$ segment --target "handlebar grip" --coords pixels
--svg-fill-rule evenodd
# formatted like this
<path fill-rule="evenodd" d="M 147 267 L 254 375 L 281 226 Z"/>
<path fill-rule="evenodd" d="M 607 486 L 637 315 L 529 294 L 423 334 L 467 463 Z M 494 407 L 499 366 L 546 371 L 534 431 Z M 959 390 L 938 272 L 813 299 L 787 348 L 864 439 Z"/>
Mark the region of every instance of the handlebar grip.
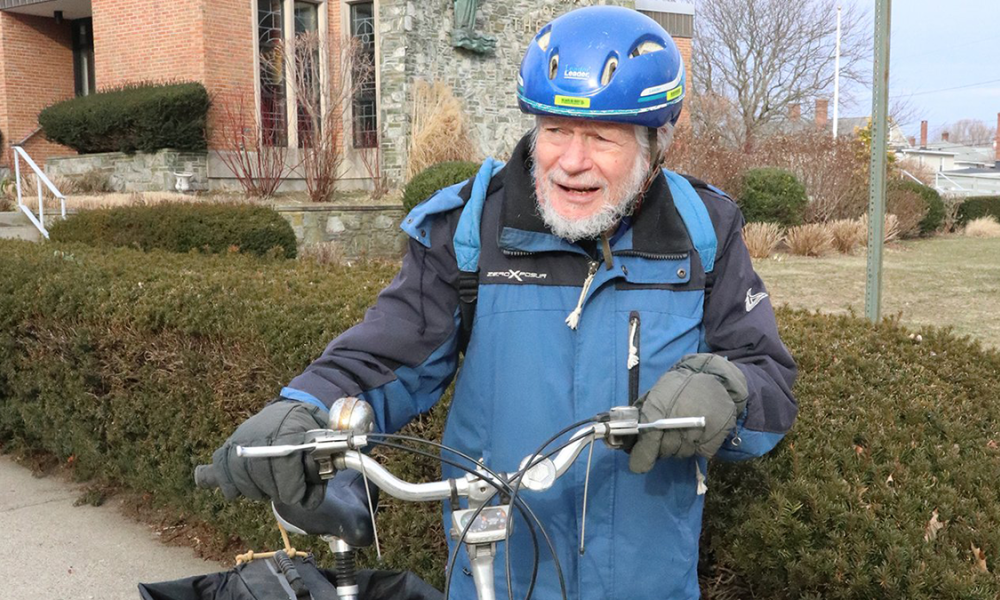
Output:
<path fill-rule="evenodd" d="M 213 489 L 219 487 L 216 471 L 213 464 L 207 464 L 205 465 L 199 465 L 195 468 L 194 475 L 195 483 L 196 487 L 204 489 Z"/>
<path fill-rule="evenodd" d="M 320 485 L 326 482 L 320 475 L 320 467 L 318 462 L 308 453 L 303 453 L 303 464 L 306 482 L 310 484 Z"/>

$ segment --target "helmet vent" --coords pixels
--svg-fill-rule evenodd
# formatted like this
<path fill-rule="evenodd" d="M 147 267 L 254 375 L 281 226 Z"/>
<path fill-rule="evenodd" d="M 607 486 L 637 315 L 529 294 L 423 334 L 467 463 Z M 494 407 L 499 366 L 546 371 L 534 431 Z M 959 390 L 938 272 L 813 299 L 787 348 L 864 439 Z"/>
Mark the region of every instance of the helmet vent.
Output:
<path fill-rule="evenodd" d="M 645 41 L 637 46 L 629 56 L 632 58 L 665 49 L 663 45 L 652 41 Z"/>
<path fill-rule="evenodd" d="M 543 51 L 547 50 L 549 43 L 551 35 L 551 31 L 547 31 L 542 35 L 537 38 L 537 44 Z"/>
<path fill-rule="evenodd" d="M 607 85 L 610 81 L 618 66 L 618 58 L 613 56 L 608 58 L 602 74 L 601 83 L 603 85 Z"/>
<path fill-rule="evenodd" d="M 558 72 L 558 54 L 554 54 L 550 59 L 549 64 L 549 79 L 554 80 Z"/>

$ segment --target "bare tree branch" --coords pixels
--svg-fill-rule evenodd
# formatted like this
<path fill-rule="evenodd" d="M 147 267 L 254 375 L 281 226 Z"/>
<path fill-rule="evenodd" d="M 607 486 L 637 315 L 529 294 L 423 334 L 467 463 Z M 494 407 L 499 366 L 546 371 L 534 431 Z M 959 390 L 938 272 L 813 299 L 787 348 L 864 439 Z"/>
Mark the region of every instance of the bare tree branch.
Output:
<path fill-rule="evenodd" d="M 724 138 L 747 144 L 764 132 L 768 126 L 787 114 L 793 104 L 803 104 L 809 99 L 832 96 L 835 62 L 836 0 L 700 0 L 698 4 L 692 59 L 691 79 L 693 96 L 702 99 L 692 101 L 692 120 L 695 127 L 719 132 L 719 110 L 726 106 L 738 116 L 739 129 L 721 132 Z M 852 4 L 843 7 L 840 74 L 842 82 L 865 82 L 866 77 L 862 70 L 871 52 L 871 35 L 864 15 Z M 738 121 L 730 115 L 723 120 L 727 128 Z"/>

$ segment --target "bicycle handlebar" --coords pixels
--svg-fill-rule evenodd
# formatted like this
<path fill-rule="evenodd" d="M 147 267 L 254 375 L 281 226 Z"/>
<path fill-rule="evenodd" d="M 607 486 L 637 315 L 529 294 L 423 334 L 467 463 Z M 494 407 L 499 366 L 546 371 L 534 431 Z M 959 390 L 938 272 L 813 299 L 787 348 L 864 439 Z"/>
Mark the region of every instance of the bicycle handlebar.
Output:
<path fill-rule="evenodd" d="M 237 447 L 237 455 L 246 458 L 260 458 L 285 456 L 297 452 L 311 451 L 312 455 L 332 458 L 337 469 L 349 469 L 362 472 L 381 489 L 392 496 L 405 501 L 437 501 L 449 498 L 452 494 L 452 484 L 449 480 L 421 483 L 411 483 L 397 477 L 376 461 L 356 450 L 368 445 L 367 435 L 329 430 L 317 430 L 310 433 L 315 441 L 303 444 L 255 447 Z M 649 423 L 638 423 L 634 410 L 625 418 L 607 420 L 583 427 L 572 434 L 568 444 L 551 459 L 537 456 L 525 457 L 518 472 L 511 474 L 498 474 L 509 482 L 522 477 L 522 486 L 538 492 L 547 489 L 568 470 L 588 444 L 599 438 L 606 440 L 611 446 L 620 436 L 630 436 L 647 429 L 662 429 L 704 428 L 705 417 L 663 419 Z M 466 497 L 476 488 L 483 490 L 504 484 L 485 472 L 479 472 L 454 480 L 458 496 Z M 195 470 L 196 485 L 201 488 L 218 488 L 217 475 L 212 465 L 200 465 Z"/>

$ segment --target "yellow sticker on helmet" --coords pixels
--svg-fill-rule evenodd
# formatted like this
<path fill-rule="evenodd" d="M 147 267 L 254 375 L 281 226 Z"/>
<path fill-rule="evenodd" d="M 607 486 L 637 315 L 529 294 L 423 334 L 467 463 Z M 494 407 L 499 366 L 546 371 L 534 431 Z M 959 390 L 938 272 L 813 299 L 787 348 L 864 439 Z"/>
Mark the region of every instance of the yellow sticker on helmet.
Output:
<path fill-rule="evenodd" d="M 666 99 L 670 101 L 675 99 L 683 93 L 683 86 L 678 86 L 667 92 Z"/>
<path fill-rule="evenodd" d="M 575 97 L 556 95 L 555 98 L 555 104 L 558 106 L 562 106 L 580 108 L 590 108 L 590 99 L 588 98 Z"/>

